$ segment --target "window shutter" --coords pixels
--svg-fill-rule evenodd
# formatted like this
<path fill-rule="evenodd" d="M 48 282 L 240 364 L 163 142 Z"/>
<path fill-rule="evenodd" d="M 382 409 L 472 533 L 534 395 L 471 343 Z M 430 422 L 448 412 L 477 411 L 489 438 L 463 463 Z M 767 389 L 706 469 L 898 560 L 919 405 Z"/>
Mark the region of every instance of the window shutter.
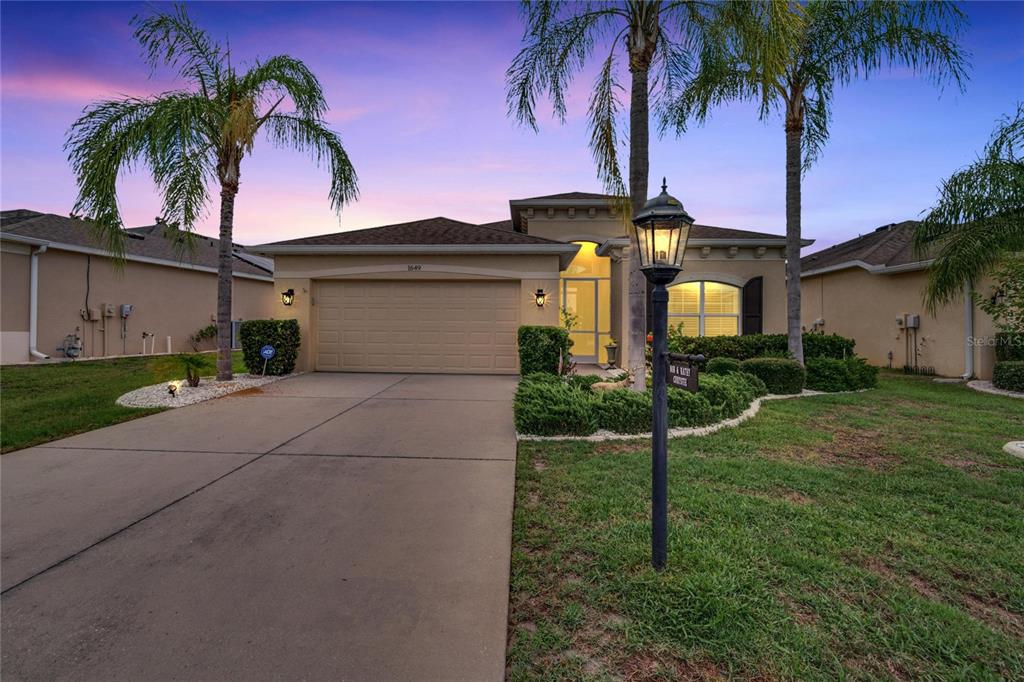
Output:
<path fill-rule="evenodd" d="M 763 277 L 751 278 L 744 286 L 742 290 L 742 335 L 758 334 L 763 332 Z"/>

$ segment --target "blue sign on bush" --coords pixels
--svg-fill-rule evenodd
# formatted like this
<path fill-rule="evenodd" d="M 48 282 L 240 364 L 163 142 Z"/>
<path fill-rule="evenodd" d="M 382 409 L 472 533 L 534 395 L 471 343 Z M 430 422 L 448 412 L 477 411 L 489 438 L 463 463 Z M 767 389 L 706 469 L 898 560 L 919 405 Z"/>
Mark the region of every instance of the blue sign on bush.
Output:
<path fill-rule="evenodd" d="M 271 345 L 268 344 L 263 346 L 260 350 L 260 354 L 263 359 L 267 360 L 271 359 L 275 356 L 276 352 L 275 348 Z"/>

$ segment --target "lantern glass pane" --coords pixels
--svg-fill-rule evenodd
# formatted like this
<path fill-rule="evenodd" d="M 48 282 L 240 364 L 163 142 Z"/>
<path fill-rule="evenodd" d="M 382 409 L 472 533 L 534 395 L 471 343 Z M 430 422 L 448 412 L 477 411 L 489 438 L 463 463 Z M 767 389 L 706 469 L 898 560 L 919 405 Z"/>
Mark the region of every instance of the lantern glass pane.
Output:
<path fill-rule="evenodd" d="M 651 265 L 651 246 L 649 236 L 648 225 L 645 224 L 641 225 L 634 225 L 637 240 L 640 263 L 640 267 L 647 267 Z"/>

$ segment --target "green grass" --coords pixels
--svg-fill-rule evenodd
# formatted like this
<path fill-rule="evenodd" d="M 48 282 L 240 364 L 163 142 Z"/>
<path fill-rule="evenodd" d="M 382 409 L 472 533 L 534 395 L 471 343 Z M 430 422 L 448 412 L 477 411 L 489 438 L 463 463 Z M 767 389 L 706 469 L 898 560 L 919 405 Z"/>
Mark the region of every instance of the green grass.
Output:
<path fill-rule="evenodd" d="M 85 361 L 0 368 L 0 449 L 4 452 L 23 448 L 161 411 L 161 409 L 137 409 L 118 406 L 115 401 L 120 395 L 137 388 L 165 381 L 184 378 L 185 372 L 178 356 L 152 356 L 99 361 Z M 245 372 L 240 351 L 233 354 L 233 367 L 236 372 Z M 200 374 L 215 374 L 215 354 L 205 354 L 209 369 Z"/>
<path fill-rule="evenodd" d="M 925 379 L 883 374 L 876 391 L 768 402 L 753 420 L 708 437 L 671 440 L 669 567 L 660 575 L 649 568 L 650 452 L 647 442 L 577 443 L 521 443 L 518 458 L 510 607 L 508 669 L 511 680 L 658 679 L 1024 679 L 1024 463 L 1001 452 L 1002 444 L 1024 435 L 1024 404 Z"/>

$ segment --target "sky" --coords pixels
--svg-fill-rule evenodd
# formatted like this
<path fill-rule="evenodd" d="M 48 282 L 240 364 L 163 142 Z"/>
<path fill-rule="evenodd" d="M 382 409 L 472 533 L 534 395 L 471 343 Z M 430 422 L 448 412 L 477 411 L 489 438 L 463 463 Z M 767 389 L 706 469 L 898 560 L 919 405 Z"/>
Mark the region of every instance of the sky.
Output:
<path fill-rule="evenodd" d="M 302 59 L 321 79 L 330 109 L 325 119 L 340 135 L 359 176 L 360 198 L 337 214 L 329 206 L 327 172 L 300 153 L 275 149 L 262 138 L 242 164 L 242 182 L 235 209 L 235 241 L 252 244 L 438 216 L 479 223 L 510 218 L 508 200 L 569 191 L 602 191 L 587 146 L 586 105 L 595 69 L 587 68 L 571 86 L 567 122 L 560 124 L 543 105 L 538 134 L 506 116 L 504 72 L 520 46 L 522 26 L 515 3 L 238 3 L 190 3 L 189 14 L 216 39 L 229 41 L 236 65 L 282 53 Z M 999 119 L 1024 100 L 1024 2 L 964 2 L 971 23 L 960 42 L 971 53 L 971 77 L 963 94 L 954 88 L 941 89 L 901 68 L 838 89 L 829 143 L 803 183 L 803 231 L 818 250 L 888 223 L 916 218 L 935 201 L 940 181 L 976 157 Z M 161 5 L 137 3 L 1 3 L 0 8 L 0 206 L 67 214 L 74 204 L 77 189 L 63 147 L 68 128 L 91 101 L 123 95 L 145 96 L 180 86 L 172 70 L 149 70 L 132 35 L 131 18 Z M 654 192 L 662 177 L 699 223 L 782 234 L 785 230 L 784 134 L 778 117 L 759 122 L 755 108 L 740 104 L 719 108 L 708 123 L 683 135 L 652 136 L 650 188 Z M 125 174 L 118 186 L 123 219 L 127 226 L 152 223 L 162 204 L 144 169 Z M 213 204 L 196 230 L 216 236 L 218 207 Z"/>

